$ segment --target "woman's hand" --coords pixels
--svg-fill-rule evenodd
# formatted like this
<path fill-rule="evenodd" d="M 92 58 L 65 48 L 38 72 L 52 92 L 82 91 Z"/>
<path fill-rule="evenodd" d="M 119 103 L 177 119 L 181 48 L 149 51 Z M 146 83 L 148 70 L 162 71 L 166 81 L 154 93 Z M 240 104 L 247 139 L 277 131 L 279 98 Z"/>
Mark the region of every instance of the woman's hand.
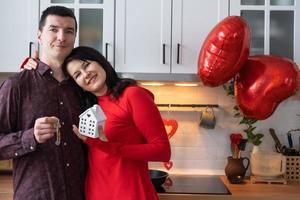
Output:
<path fill-rule="evenodd" d="M 77 137 L 83 141 L 84 143 L 86 141 L 87 137 L 80 134 L 80 133 L 76 125 L 73 125 L 73 131 L 77 136 Z"/>
<path fill-rule="evenodd" d="M 103 130 L 103 126 L 99 125 L 98 130 L 99 135 L 99 139 L 105 142 L 108 141 L 105 135 Z M 80 134 L 80 133 L 76 125 L 73 125 L 73 131 L 79 138 L 80 139 L 84 142 L 86 141 L 87 137 Z"/>
<path fill-rule="evenodd" d="M 105 142 L 107 142 L 108 141 L 104 133 L 104 127 L 102 125 L 98 125 L 98 127 L 99 139 Z"/>
<path fill-rule="evenodd" d="M 24 67 L 23 65 L 24 69 L 29 70 L 35 70 L 37 68 L 38 62 L 32 58 L 30 58 L 27 63 L 25 63 Z"/>
<path fill-rule="evenodd" d="M 38 64 L 37 60 L 39 60 L 38 52 L 36 50 L 33 55 L 33 56 L 28 59 L 28 58 L 22 63 L 21 67 L 21 71 L 25 69 L 28 70 L 34 70 L 36 69 Z"/>

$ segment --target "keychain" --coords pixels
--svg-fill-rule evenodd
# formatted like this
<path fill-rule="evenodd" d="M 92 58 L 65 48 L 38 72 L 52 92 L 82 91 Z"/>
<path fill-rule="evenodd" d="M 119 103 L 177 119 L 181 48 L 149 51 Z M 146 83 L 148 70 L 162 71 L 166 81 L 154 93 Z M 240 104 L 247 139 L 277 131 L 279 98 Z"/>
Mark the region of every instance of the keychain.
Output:
<path fill-rule="evenodd" d="M 61 137 L 60 128 L 61 126 L 59 122 L 56 124 L 56 138 L 55 145 L 59 146 L 61 142 Z"/>

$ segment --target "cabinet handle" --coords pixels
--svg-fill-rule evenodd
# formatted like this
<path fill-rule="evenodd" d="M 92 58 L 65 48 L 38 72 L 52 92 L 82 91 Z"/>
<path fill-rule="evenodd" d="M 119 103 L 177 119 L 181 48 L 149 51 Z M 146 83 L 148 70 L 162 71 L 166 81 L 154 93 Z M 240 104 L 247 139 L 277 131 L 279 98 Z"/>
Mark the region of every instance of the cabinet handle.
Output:
<path fill-rule="evenodd" d="M 180 45 L 181 44 L 177 43 L 177 64 L 181 63 L 180 62 L 180 58 L 179 60 L 180 56 Z"/>
<path fill-rule="evenodd" d="M 105 57 L 107 60 L 108 56 L 108 45 L 110 44 L 106 43 L 105 44 Z"/>
<path fill-rule="evenodd" d="M 30 58 L 32 54 L 31 55 L 32 49 L 32 45 L 34 45 L 34 42 L 29 42 L 29 54 L 28 54 Z"/>
<path fill-rule="evenodd" d="M 165 48 L 166 44 L 163 44 L 163 64 L 165 64 Z"/>

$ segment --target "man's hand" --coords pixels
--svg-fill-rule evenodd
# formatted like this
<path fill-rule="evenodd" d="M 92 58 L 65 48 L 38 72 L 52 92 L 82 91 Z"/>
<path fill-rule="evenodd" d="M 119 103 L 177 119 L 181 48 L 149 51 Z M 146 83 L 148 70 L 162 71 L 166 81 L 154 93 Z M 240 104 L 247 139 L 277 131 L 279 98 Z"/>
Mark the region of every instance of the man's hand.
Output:
<path fill-rule="evenodd" d="M 34 130 L 34 134 L 35 138 L 38 143 L 43 143 L 54 136 L 57 129 L 57 126 L 59 122 L 59 119 L 56 117 L 41 117 L 43 118 L 39 118 L 35 121 Z"/>

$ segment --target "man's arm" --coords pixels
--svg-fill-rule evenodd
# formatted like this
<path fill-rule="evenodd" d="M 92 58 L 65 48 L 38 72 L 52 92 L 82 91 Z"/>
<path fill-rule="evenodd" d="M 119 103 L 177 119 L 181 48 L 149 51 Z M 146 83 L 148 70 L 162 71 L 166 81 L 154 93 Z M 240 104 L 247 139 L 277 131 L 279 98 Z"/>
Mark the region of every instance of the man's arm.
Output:
<path fill-rule="evenodd" d="M 19 89 L 14 83 L 13 79 L 10 78 L 1 85 L 0 90 L 0 151 L 0 159 L 9 159 L 17 157 L 26 154 L 26 153 L 34 151 L 36 147 L 36 142 L 34 138 L 34 130 L 33 128 L 26 130 L 17 130 L 19 126 L 20 121 L 19 116 L 20 96 Z"/>

